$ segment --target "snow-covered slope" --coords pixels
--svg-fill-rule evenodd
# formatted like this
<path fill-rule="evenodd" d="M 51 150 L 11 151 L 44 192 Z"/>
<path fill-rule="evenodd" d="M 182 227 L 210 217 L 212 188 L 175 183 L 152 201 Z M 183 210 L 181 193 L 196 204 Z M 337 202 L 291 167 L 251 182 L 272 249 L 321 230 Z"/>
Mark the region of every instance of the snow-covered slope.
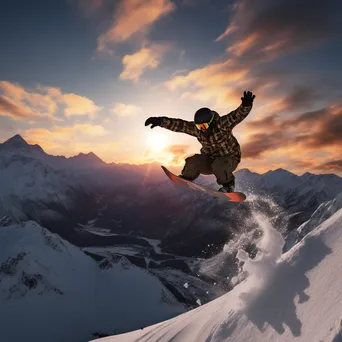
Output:
<path fill-rule="evenodd" d="M 342 247 L 342 210 L 339 210 L 307 236 L 286 254 L 282 256 L 283 237 L 268 223 L 266 218 L 257 217 L 264 233 L 258 244 L 259 253 L 254 260 L 248 259 L 247 255 L 241 251 L 238 256 L 244 263 L 243 271 L 249 273 L 248 277 L 227 294 L 199 308 L 162 323 L 131 333 L 105 338 L 100 341 L 113 342 L 117 341 L 124 342 L 157 342 L 169 341 L 178 342 L 196 342 L 251 341 L 255 342 L 276 341 L 297 341 L 310 342 L 314 341 L 335 342 L 341 339 L 342 308 L 340 304 L 342 299 Z"/>
<path fill-rule="evenodd" d="M 123 243 L 116 245 L 105 247 L 93 247 L 83 248 L 83 251 L 95 259 L 100 266 L 111 264 L 113 260 L 128 260 L 133 264 L 145 270 L 158 278 L 180 303 L 183 303 L 188 310 L 198 306 L 197 302 L 199 299 L 202 303 L 206 303 L 225 293 L 225 288 L 218 283 L 213 287 L 214 281 L 210 278 L 200 276 L 197 268 L 198 260 L 194 258 L 179 257 L 175 255 L 165 254 L 161 253 L 158 247 L 152 248 L 150 244 L 144 245 L 134 245 L 134 240 L 129 243 Z M 154 241 L 149 240 L 152 244 Z"/>
<path fill-rule="evenodd" d="M 93 259 L 85 254 L 81 250 L 35 223 L 31 221 L 17 225 L 11 225 L 0 228 L 0 303 L 1 341 L 6 342 L 32 341 L 71 342 L 81 342 L 95 337 L 99 334 L 110 334 L 132 330 L 172 317 L 185 311 L 184 307 L 180 304 L 176 300 L 157 278 L 128 262 L 113 263 L 112 267 L 101 269 Z"/>

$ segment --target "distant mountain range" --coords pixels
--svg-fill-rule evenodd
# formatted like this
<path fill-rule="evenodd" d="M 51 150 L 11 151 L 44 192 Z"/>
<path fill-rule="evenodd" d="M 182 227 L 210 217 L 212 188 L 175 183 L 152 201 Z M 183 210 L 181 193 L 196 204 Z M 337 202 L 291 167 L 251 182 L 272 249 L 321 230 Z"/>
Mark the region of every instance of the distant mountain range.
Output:
<path fill-rule="evenodd" d="M 30 145 L 18 134 L 0 145 L 0 217 L 8 216 L 15 222 L 34 220 L 72 242 L 80 245 L 99 244 L 111 244 L 111 239 L 98 236 L 94 242 L 94 236 L 82 235 L 74 228 L 96 218 L 97 225 L 117 234 L 125 234 L 160 239 L 165 250 L 189 256 L 207 254 L 207 244 L 221 246 L 230 236 L 232 231 L 238 231 L 241 224 L 240 214 L 248 215 L 251 206 L 250 202 L 237 205 L 226 203 L 194 191 L 190 191 L 174 185 L 166 178 L 158 164 L 137 165 L 106 163 L 93 153 L 85 154 L 81 153 L 74 157 L 54 156 L 45 153 L 39 145 Z M 286 234 L 307 220 L 322 203 L 334 199 L 342 189 L 342 178 L 332 174 L 317 175 L 309 173 L 299 176 L 283 169 L 279 169 L 259 174 L 244 168 L 235 173 L 237 181 L 237 189 L 245 192 L 252 199 L 254 208 L 258 202 L 259 210 L 270 211 L 266 203 L 271 198 L 278 206 L 276 213 L 278 218 L 282 210 L 282 228 Z M 198 181 L 217 187 L 212 176 L 200 177 Z M 189 249 L 187 239 L 192 235 L 192 245 Z M 226 229 L 228 221 L 230 229 Z"/>

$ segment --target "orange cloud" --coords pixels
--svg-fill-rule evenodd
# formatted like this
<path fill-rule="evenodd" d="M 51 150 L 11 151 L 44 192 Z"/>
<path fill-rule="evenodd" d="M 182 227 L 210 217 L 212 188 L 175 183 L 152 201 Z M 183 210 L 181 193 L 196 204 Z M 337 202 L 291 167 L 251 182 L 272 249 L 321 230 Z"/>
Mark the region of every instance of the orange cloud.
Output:
<path fill-rule="evenodd" d="M 185 75 L 178 75 L 165 82 L 165 84 L 170 90 L 183 89 L 187 89 L 180 98 L 187 98 L 201 101 L 205 103 L 212 103 L 217 109 L 221 108 L 226 110 L 227 106 L 231 106 L 231 102 L 237 98 L 241 97 L 242 93 L 246 89 L 244 85 L 244 78 L 249 74 L 249 69 L 243 66 L 241 67 L 233 65 L 231 60 L 227 60 L 226 62 L 217 64 L 212 64 L 202 68 L 194 70 Z"/>
<path fill-rule="evenodd" d="M 70 127 L 62 127 L 56 126 L 52 128 L 48 129 L 39 128 L 35 129 L 28 129 L 22 133 L 24 138 L 31 144 L 38 144 L 49 153 L 55 154 L 69 156 L 83 152 L 93 152 L 104 158 L 111 160 L 113 152 L 117 145 L 117 141 L 106 138 L 105 140 L 102 138 L 111 133 L 103 127 L 99 125 L 81 124 L 77 124 Z"/>
<path fill-rule="evenodd" d="M 69 141 L 73 138 L 74 130 L 69 127 L 55 127 L 52 129 L 44 129 L 40 128 L 34 129 L 30 129 L 26 130 L 23 134 L 24 138 L 28 141 L 33 141 L 38 144 L 43 146 L 43 148 L 47 146 L 57 148 L 59 148 L 64 145 L 69 143 Z"/>
<path fill-rule="evenodd" d="M 250 49 L 257 44 L 259 37 L 257 33 L 253 33 L 251 34 L 234 45 L 228 48 L 227 51 L 238 57 L 243 55 L 244 54 Z M 229 30 L 229 29 L 230 28 L 226 29 Z"/>
<path fill-rule="evenodd" d="M 132 104 L 117 103 L 113 106 L 115 107 L 111 110 L 118 116 L 125 117 L 138 115 L 143 113 L 141 112 L 143 112 L 141 108 L 137 106 Z"/>
<path fill-rule="evenodd" d="M 64 140 L 70 140 L 71 137 L 80 138 L 80 136 L 86 137 L 86 136 L 90 137 L 94 137 L 103 136 L 109 133 L 104 127 L 100 125 L 82 124 L 77 124 L 70 127 L 62 127 L 56 126 L 50 129 L 44 129 L 40 128 L 36 129 L 30 129 L 25 131 L 26 136 L 36 140 L 41 139 L 45 140 L 46 139 L 53 139 L 54 141 L 59 140 L 59 141 Z"/>
<path fill-rule="evenodd" d="M 153 69 L 157 68 L 161 61 L 161 59 L 168 46 L 155 44 L 149 47 L 145 47 L 133 54 L 124 56 L 122 62 L 124 66 L 124 70 L 120 75 L 120 79 L 125 80 L 129 80 L 138 81 L 145 69 Z"/>
<path fill-rule="evenodd" d="M 5 81 L 0 81 L 0 98 L 1 114 L 18 120 L 32 118 L 30 119 L 45 118 L 51 118 L 57 109 L 57 105 L 48 95 L 37 92 L 27 90 L 20 86 L 20 85 Z"/>
<path fill-rule="evenodd" d="M 7 81 L 0 81 L 0 88 L 5 96 L 7 96 L 10 98 L 11 98 L 16 101 L 20 100 L 26 97 L 27 93 L 27 92 L 24 88 L 17 84 L 12 83 Z"/>
<path fill-rule="evenodd" d="M 6 116 L 10 117 L 15 120 L 23 120 L 28 119 L 39 118 L 43 116 L 39 113 L 35 112 L 31 110 L 22 104 L 17 104 L 12 100 L 4 96 L 0 96 L 0 116 Z"/>
<path fill-rule="evenodd" d="M 0 88 L 4 96 L 6 96 L 11 99 L 18 104 L 22 105 L 26 105 L 30 107 L 35 111 L 47 115 L 53 115 L 57 109 L 57 105 L 54 99 L 47 93 L 43 87 L 39 87 L 35 90 L 25 89 L 19 85 L 5 81 L 1 81 L 0 84 Z M 53 91 L 60 94 L 60 90 L 57 88 Z"/>
<path fill-rule="evenodd" d="M 239 83 L 243 81 L 244 77 L 248 74 L 249 70 L 243 66 L 239 67 L 234 65 L 229 58 L 226 62 L 211 64 L 202 68 L 194 70 L 185 75 L 178 75 L 164 83 L 171 91 L 180 88 L 185 88 L 188 90 L 182 94 L 182 98 L 189 98 L 202 101 L 203 102 L 213 102 L 217 107 L 226 108 L 227 104 L 233 100 L 237 95 L 236 89 Z M 241 93 L 237 96 L 241 97 Z"/>
<path fill-rule="evenodd" d="M 228 26 L 224 33 L 221 34 L 215 41 L 217 42 L 222 40 L 228 36 L 232 33 L 238 28 L 233 26 Z"/>
<path fill-rule="evenodd" d="M 37 140 L 35 138 L 23 135 L 28 144 L 34 145 L 38 145 L 43 148 L 43 149 L 45 152 L 50 151 L 58 151 L 60 147 L 59 144 L 55 143 L 51 141 L 47 141 Z M 58 155 L 58 152 L 57 153 Z"/>
<path fill-rule="evenodd" d="M 110 133 L 107 131 L 104 127 L 100 125 L 82 124 L 77 124 L 72 127 L 72 129 L 75 131 L 85 136 L 97 137 L 104 136 Z"/>
<path fill-rule="evenodd" d="M 56 118 L 55 114 L 64 107 L 64 112 L 66 116 L 81 115 L 93 115 L 103 108 L 97 106 L 94 102 L 86 97 L 74 94 L 63 94 L 59 88 L 38 86 L 34 89 L 26 89 L 17 84 L 5 81 L 0 81 L 0 114 L 6 116 L 19 120 L 26 119 L 36 119 L 47 118 L 54 121 L 60 121 Z"/>
<path fill-rule="evenodd" d="M 115 13 L 112 27 L 98 38 L 98 51 L 106 51 L 109 43 L 123 42 L 138 34 L 143 34 L 158 20 L 171 12 L 175 9 L 175 4 L 169 0 L 121 0 Z"/>
<path fill-rule="evenodd" d="M 85 97 L 74 94 L 65 94 L 62 96 L 62 100 L 66 106 L 64 110 L 65 115 L 67 116 L 88 115 L 92 116 L 102 109 L 102 108 L 97 106 L 93 101 Z"/>
<path fill-rule="evenodd" d="M 202 68 L 196 69 L 190 72 L 186 75 L 178 75 L 169 80 L 164 83 L 170 90 L 174 90 L 178 88 L 183 88 L 194 85 L 198 87 L 205 86 L 207 79 L 211 77 L 212 75 L 216 75 L 220 73 L 225 68 L 229 67 L 231 61 L 226 61 L 228 62 L 212 64 Z"/>
<path fill-rule="evenodd" d="M 185 160 L 189 155 L 188 149 L 189 151 L 189 146 L 187 145 L 170 145 L 166 151 L 172 155 L 172 160 L 171 158 L 170 164 L 175 165 L 180 165 L 184 164 Z"/>

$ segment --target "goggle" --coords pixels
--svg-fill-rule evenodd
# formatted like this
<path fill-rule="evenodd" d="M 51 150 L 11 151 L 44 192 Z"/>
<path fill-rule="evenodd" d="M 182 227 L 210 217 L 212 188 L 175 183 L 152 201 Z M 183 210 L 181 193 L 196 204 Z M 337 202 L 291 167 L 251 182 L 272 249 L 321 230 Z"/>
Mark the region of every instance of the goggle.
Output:
<path fill-rule="evenodd" d="M 209 122 L 207 123 L 205 123 L 195 124 L 197 128 L 198 129 L 204 131 L 206 131 L 210 126 L 210 125 L 214 118 L 214 114 L 213 114 Z"/>

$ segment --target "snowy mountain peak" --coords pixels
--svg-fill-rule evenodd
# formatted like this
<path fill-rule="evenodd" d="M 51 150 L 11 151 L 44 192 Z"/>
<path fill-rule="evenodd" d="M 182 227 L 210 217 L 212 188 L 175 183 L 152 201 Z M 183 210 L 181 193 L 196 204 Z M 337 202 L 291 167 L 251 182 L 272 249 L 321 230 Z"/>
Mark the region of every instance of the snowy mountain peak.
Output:
<path fill-rule="evenodd" d="M 300 177 L 289 171 L 280 168 L 275 170 L 271 170 L 263 174 L 262 173 L 261 181 L 261 185 L 266 186 L 269 188 L 276 189 L 281 189 L 281 191 L 287 191 L 296 187 L 301 184 L 300 183 Z"/>
<path fill-rule="evenodd" d="M 70 158 L 70 160 L 72 160 L 76 161 L 80 164 L 85 165 L 83 164 L 87 164 L 90 166 L 95 166 L 97 165 L 101 166 L 105 164 L 105 162 L 92 152 L 86 154 L 84 153 L 80 153 L 76 156 Z"/>
<path fill-rule="evenodd" d="M 310 177 L 315 175 L 309 172 L 305 172 L 302 176 L 303 177 Z"/>
<path fill-rule="evenodd" d="M 5 141 L 2 145 L 6 147 L 19 148 L 26 147 L 30 145 L 18 134 L 16 134 L 16 135 L 9 139 Z"/>
<path fill-rule="evenodd" d="M 268 171 L 263 175 L 277 174 L 281 176 L 293 176 L 298 177 L 298 176 L 291 172 L 282 168 L 278 168 L 278 169 Z"/>
<path fill-rule="evenodd" d="M 39 145 L 35 144 L 36 145 L 31 145 L 24 140 L 26 139 L 22 138 L 19 134 L 16 134 L 16 135 L 9 139 L 4 142 L 4 143 L 0 144 L 0 148 L 2 151 L 9 152 L 7 151 L 17 154 L 17 153 L 22 154 L 22 153 L 27 154 L 27 153 L 37 155 L 37 153 L 40 154 L 46 154 L 43 150 Z"/>
<path fill-rule="evenodd" d="M 244 168 L 239 170 L 235 173 L 240 174 L 244 176 L 256 175 L 260 176 L 260 175 L 256 173 L 251 171 L 247 168 Z"/>

